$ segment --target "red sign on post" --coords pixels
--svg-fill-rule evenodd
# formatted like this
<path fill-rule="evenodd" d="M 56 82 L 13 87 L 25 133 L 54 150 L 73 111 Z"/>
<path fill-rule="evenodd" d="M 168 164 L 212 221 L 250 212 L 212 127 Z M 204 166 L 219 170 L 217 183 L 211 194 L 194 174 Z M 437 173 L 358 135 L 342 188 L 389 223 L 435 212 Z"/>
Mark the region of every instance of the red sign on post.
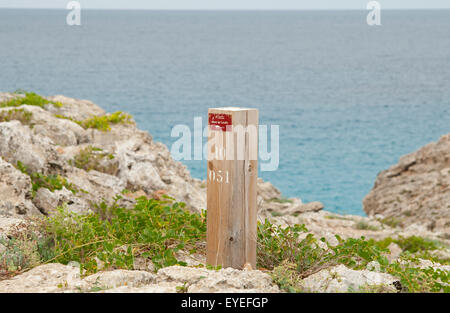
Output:
<path fill-rule="evenodd" d="M 229 114 L 225 114 L 211 113 L 209 114 L 208 123 L 211 131 L 212 130 L 227 131 L 231 130 L 232 124 L 232 116 Z"/>

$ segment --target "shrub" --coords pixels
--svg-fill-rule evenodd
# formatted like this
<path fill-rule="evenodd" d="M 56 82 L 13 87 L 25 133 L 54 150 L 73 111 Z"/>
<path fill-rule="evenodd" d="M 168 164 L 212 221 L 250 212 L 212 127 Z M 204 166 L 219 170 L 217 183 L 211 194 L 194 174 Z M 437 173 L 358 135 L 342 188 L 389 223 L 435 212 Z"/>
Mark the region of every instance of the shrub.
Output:
<path fill-rule="evenodd" d="M 21 122 L 23 124 L 29 124 L 31 120 L 32 116 L 32 113 L 23 109 L 11 109 L 13 110 L 4 111 L 0 111 L 0 122 L 7 122 L 13 120 L 17 120 Z"/>
<path fill-rule="evenodd" d="M 128 114 L 119 111 L 114 113 L 106 115 L 100 116 L 96 116 L 92 117 L 78 123 L 85 129 L 92 128 L 97 129 L 102 131 L 106 131 L 110 130 L 110 124 L 131 123 L 131 116 Z"/>
<path fill-rule="evenodd" d="M 364 221 L 360 221 L 356 223 L 355 226 L 356 229 L 365 230 L 371 230 L 375 231 L 379 230 L 376 226 L 370 225 L 368 222 Z"/>
<path fill-rule="evenodd" d="M 25 104 L 29 105 L 38 106 L 42 108 L 44 108 L 46 104 L 53 104 L 54 106 L 61 107 L 63 103 L 57 102 L 49 101 L 46 99 L 35 93 L 31 92 L 20 91 L 15 93 L 20 94 L 24 94 L 24 97 L 19 97 L 3 102 L 0 103 L 0 107 L 15 107 L 20 106 Z"/>
<path fill-rule="evenodd" d="M 97 207 L 98 214 L 94 213 L 82 215 L 68 212 L 63 208 L 59 208 L 54 216 L 47 218 L 45 230 L 46 236 L 53 239 L 56 258 L 50 260 L 66 264 L 70 261 L 76 261 L 80 263 L 82 269 L 86 269 L 87 273 L 97 272 L 98 267 L 96 258 L 103 262 L 105 268 L 121 268 L 132 269 L 136 257 L 151 258 L 156 270 L 165 266 L 178 265 L 186 265 L 185 263 L 176 259 L 175 253 L 182 249 L 194 252 L 201 248 L 197 243 L 205 241 L 206 227 L 205 214 L 193 214 L 184 209 L 185 204 L 175 202 L 167 196 L 164 200 L 147 199 L 141 196 L 133 209 L 127 209 L 117 206 L 116 202 L 111 207 L 103 203 Z M 116 201 L 121 198 L 117 196 Z"/>
<path fill-rule="evenodd" d="M 380 220 L 380 222 L 393 228 L 395 228 L 402 225 L 402 222 L 399 220 L 393 217 L 388 217 Z"/>
<path fill-rule="evenodd" d="M 385 238 L 381 240 L 376 243 L 379 247 L 385 248 L 389 246 L 391 243 L 395 243 L 399 245 L 402 250 L 407 252 L 414 253 L 421 251 L 435 250 L 439 248 L 440 244 L 435 241 L 428 239 L 420 237 L 414 236 L 407 237 L 399 236 L 398 240 L 390 237 Z"/>
<path fill-rule="evenodd" d="M 271 273 L 271 276 L 274 282 L 278 285 L 281 290 L 292 293 L 297 293 L 303 291 L 301 284 L 302 280 L 301 277 L 296 269 L 296 264 L 287 262 L 288 261 L 283 261 L 280 265 L 276 266 Z"/>
<path fill-rule="evenodd" d="M 102 149 L 93 147 L 94 146 L 88 146 L 87 148 L 81 149 L 79 153 L 75 156 L 73 160 L 69 160 L 69 164 L 81 169 L 83 169 L 87 171 L 94 170 L 112 175 L 115 175 L 118 169 L 118 164 L 109 162 L 102 162 L 106 159 L 110 160 L 115 159 L 113 155 L 108 153 L 102 152 Z"/>
<path fill-rule="evenodd" d="M 296 269 L 302 278 L 329 266 L 333 263 L 330 257 L 332 255 L 319 246 L 315 237 L 311 234 L 306 235 L 304 239 L 300 240 L 300 235 L 307 232 L 305 225 L 297 225 L 283 228 L 283 227 L 271 224 L 267 219 L 264 223 L 258 223 L 258 233 L 257 258 L 258 266 L 271 270 L 278 266 L 283 262 L 287 262 L 296 264 Z"/>
<path fill-rule="evenodd" d="M 389 263 L 384 253 L 388 252 L 386 248 L 389 243 L 367 240 L 363 237 L 358 239 L 354 238 L 343 239 L 336 235 L 338 242 L 337 246 L 330 246 L 323 237 L 321 240 L 325 246 L 320 247 L 317 240 L 312 234 L 308 234 L 302 239 L 307 231 L 304 225 L 289 226 L 285 228 L 271 224 L 266 220 L 264 224 L 258 223 L 258 266 L 264 267 L 271 270 L 271 275 L 283 290 L 290 291 L 301 291 L 299 280 L 326 268 L 339 264 L 343 264 L 352 269 L 359 270 L 365 269 L 369 262 L 376 261 L 380 264 L 381 271 L 388 273 L 399 279 L 403 291 L 411 292 L 450 292 L 450 288 L 448 284 L 449 272 L 431 268 L 422 269 L 417 265 L 418 259 L 413 257 L 409 254 L 403 256 L 401 261 Z M 429 249 L 430 245 L 417 238 L 398 239 L 398 242 L 406 247 L 415 247 L 411 251 L 424 248 Z M 416 243 L 411 246 L 411 242 Z"/>
<path fill-rule="evenodd" d="M 294 202 L 290 199 L 284 198 L 272 198 L 268 201 L 270 202 L 283 203 L 292 203 Z"/>
<path fill-rule="evenodd" d="M 85 129 L 91 128 L 96 129 L 103 131 L 109 131 L 111 128 L 111 124 L 115 124 L 132 123 L 132 118 L 129 114 L 118 111 L 117 112 L 110 114 L 99 116 L 94 116 L 81 121 L 62 115 L 57 114 L 53 115 L 58 118 L 67 119 L 72 121 L 78 124 Z"/>
<path fill-rule="evenodd" d="M 16 167 L 23 173 L 27 175 L 31 178 L 32 186 L 32 197 L 34 198 L 37 191 L 41 188 L 46 188 L 53 192 L 56 190 L 60 190 L 64 187 L 70 191 L 75 195 L 79 190 L 75 186 L 67 181 L 67 179 L 59 175 L 49 175 L 47 176 L 37 172 L 32 172 L 20 161 L 18 161 Z"/>
<path fill-rule="evenodd" d="M 25 269 L 31 268 L 38 265 L 54 256 L 50 240 L 37 234 L 35 226 L 27 226 L 26 228 L 15 234 L 12 238 L 0 239 L 0 244 L 4 245 L 6 249 L 3 253 L 0 254 L 0 276 L 9 276 L 13 273 L 19 273 Z M 38 223 L 40 221 L 34 221 Z"/>

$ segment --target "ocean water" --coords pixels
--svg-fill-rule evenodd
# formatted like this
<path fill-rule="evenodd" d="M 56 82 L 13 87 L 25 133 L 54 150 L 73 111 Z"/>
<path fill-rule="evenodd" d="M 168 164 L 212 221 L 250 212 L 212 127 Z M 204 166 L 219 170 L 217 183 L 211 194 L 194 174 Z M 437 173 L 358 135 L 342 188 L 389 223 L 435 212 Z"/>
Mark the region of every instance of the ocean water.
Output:
<path fill-rule="evenodd" d="M 170 146 L 177 139 L 170 137 L 172 126 L 182 123 L 192 126 L 194 116 L 206 117 L 208 107 L 229 106 L 254 107 L 260 109 L 260 124 L 280 124 L 280 165 L 277 171 L 260 173 L 261 177 L 272 182 L 288 197 L 299 197 L 306 201 L 322 201 L 330 211 L 363 215 L 362 200 L 372 187 L 378 172 L 396 163 L 399 157 L 413 151 L 450 131 L 450 11 L 382 11 L 382 26 L 370 27 L 366 24 L 367 11 L 226 12 L 82 11 L 82 26 L 70 27 L 66 25 L 66 10 L 0 10 L 0 91 L 13 91 L 20 88 L 46 95 L 63 94 L 67 96 L 92 100 L 110 112 L 121 110 L 132 113 L 140 128 L 148 130 L 155 139 Z M 205 161 L 185 161 L 193 176 L 204 179 L 206 175 Z"/>

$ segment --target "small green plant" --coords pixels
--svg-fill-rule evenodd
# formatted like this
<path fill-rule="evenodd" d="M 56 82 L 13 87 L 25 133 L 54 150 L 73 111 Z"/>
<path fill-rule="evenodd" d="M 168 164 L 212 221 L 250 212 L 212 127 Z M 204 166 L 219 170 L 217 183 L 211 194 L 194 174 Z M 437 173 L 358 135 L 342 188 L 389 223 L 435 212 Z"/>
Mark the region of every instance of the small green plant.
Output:
<path fill-rule="evenodd" d="M 223 268 L 222 267 L 221 265 L 215 266 L 214 266 L 207 264 L 206 267 L 207 268 L 205 269 L 218 271 Z"/>
<path fill-rule="evenodd" d="M 129 114 L 119 111 L 117 112 L 100 116 L 94 116 L 81 121 L 59 114 L 53 115 L 58 118 L 67 119 L 72 121 L 78 124 L 85 129 L 90 129 L 88 128 L 97 129 L 103 131 L 109 131 L 111 128 L 111 124 L 127 124 L 132 123 L 132 118 Z"/>
<path fill-rule="evenodd" d="M 356 229 L 365 230 L 369 230 L 376 231 L 380 229 L 375 226 L 371 225 L 368 222 L 364 221 L 360 221 L 356 223 L 355 226 Z"/>
<path fill-rule="evenodd" d="M 56 190 L 60 190 L 64 187 L 70 191 L 75 195 L 79 190 L 75 186 L 67 181 L 67 179 L 59 175 L 49 175 L 47 176 L 37 172 L 32 172 L 20 161 L 18 161 L 16 167 L 23 173 L 27 175 L 31 178 L 32 186 L 32 197 L 34 198 L 37 191 L 41 188 L 46 188 L 53 192 Z"/>
<path fill-rule="evenodd" d="M 275 217 L 282 216 L 283 214 L 277 211 L 272 211 L 271 214 L 274 218 Z"/>
<path fill-rule="evenodd" d="M 54 256 L 50 239 L 38 235 L 37 231 L 32 227 L 30 226 L 22 231 L 7 239 L 0 239 L 0 243 L 6 248 L 4 252 L 0 254 L 0 276 L 6 275 L 9 273 L 18 273 L 24 269 L 31 268 L 38 265 Z"/>
<path fill-rule="evenodd" d="M 177 293 L 187 293 L 188 291 L 189 285 L 185 282 L 184 284 L 180 286 L 176 286 L 176 289 Z"/>
<path fill-rule="evenodd" d="M 402 225 L 402 222 L 399 220 L 393 217 L 386 217 L 388 218 L 381 219 L 380 222 L 393 228 L 395 228 Z"/>
<path fill-rule="evenodd" d="M 276 266 L 270 273 L 273 280 L 280 288 L 280 289 L 290 293 L 298 293 L 304 291 L 301 285 L 302 280 L 301 277 L 296 269 L 296 264 L 287 262 L 288 261 L 283 261 L 280 265 Z"/>
<path fill-rule="evenodd" d="M 272 198 L 268 201 L 270 202 L 281 203 L 293 203 L 293 200 L 287 198 L 281 197 L 283 198 Z"/>
<path fill-rule="evenodd" d="M 128 114 L 119 111 L 108 115 L 96 116 L 92 117 L 78 123 L 85 129 L 91 128 L 96 129 L 103 131 L 107 131 L 111 129 L 110 124 L 131 123 L 131 116 Z"/>
<path fill-rule="evenodd" d="M 303 239 L 299 239 L 301 235 L 307 232 L 305 225 L 296 225 L 283 228 L 283 227 L 272 224 L 266 219 L 264 223 L 258 223 L 258 234 L 257 257 L 258 267 L 262 267 L 271 270 L 283 262 L 287 262 L 296 264 L 296 268 L 301 278 L 307 277 L 309 275 L 334 264 L 330 254 L 324 249 L 319 246 L 317 239 L 311 234 L 307 234 Z"/>
<path fill-rule="evenodd" d="M 17 91 L 16 94 L 21 94 L 25 96 L 23 97 L 17 97 L 7 101 L 3 102 L 0 103 L 0 107 L 17 107 L 25 104 L 29 105 L 38 106 L 42 108 L 44 108 L 46 104 L 52 104 L 57 107 L 61 107 L 63 103 L 57 102 L 49 101 L 46 99 L 35 93 L 31 92 L 21 91 Z"/>
<path fill-rule="evenodd" d="M 436 250 L 443 245 L 436 241 L 421 237 L 416 236 L 412 236 L 408 237 L 399 236 L 397 240 L 390 237 L 385 238 L 376 242 L 376 244 L 381 248 L 387 248 L 391 243 L 395 243 L 400 246 L 401 249 L 410 253 L 414 253 L 422 251 Z M 376 241 L 371 240 L 372 243 Z"/>
<path fill-rule="evenodd" d="M 4 111 L 0 111 L 0 122 L 6 122 L 14 120 L 19 120 L 22 124 L 26 125 L 30 124 L 31 119 L 32 117 L 32 113 L 23 109 L 10 109 L 12 110 Z"/>
<path fill-rule="evenodd" d="M 113 160 L 114 158 L 113 154 L 103 152 L 103 150 L 92 146 L 89 146 L 85 148 L 80 150 L 78 154 L 73 159 L 68 161 L 69 164 L 78 168 L 83 169 L 87 171 L 94 170 L 108 174 L 113 175 L 117 173 L 118 168 L 118 164 L 113 162 L 104 162 L 106 158 L 108 160 Z"/>

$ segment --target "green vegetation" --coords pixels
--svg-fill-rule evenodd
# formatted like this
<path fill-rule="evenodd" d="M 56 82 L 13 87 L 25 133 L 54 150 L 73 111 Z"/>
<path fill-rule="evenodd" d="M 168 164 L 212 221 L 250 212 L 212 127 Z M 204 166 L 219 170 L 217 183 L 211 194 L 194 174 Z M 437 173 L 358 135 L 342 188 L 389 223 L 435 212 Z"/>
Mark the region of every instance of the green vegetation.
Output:
<path fill-rule="evenodd" d="M 118 168 L 118 164 L 111 162 L 101 162 L 107 159 L 112 161 L 115 157 L 111 154 L 103 152 L 103 150 L 92 146 L 89 146 L 80 150 L 73 160 L 69 160 L 69 164 L 78 168 L 83 169 L 87 171 L 94 170 L 112 175 L 116 175 Z"/>
<path fill-rule="evenodd" d="M 25 269 L 34 267 L 41 264 L 43 260 L 50 259 L 53 255 L 53 248 L 49 239 L 38 235 L 34 226 L 28 226 L 28 228 L 19 233 L 15 234 L 12 238 L 0 239 L 0 244 L 4 245 L 6 249 L 0 256 L 0 279 L 9 277 Z"/>
<path fill-rule="evenodd" d="M 450 265 L 450 259 L 443 259 L 436 256 L 431 252 L 436 251 L 442 248 L 446 248 L 443 244 L 434 240 L 429 239 L 415 236 L 405 237 L 400 236 L 397 240 L 390 237 L 385 238 L 382 240 L 376 242 L 373 240 L 370 242 L 375 244 L 381 248 L 386 248 L 392 243 L 397 244 L 403 251 L 402 255 L 409 256 L 413 255 L 414 257 L 428 260 L 445 265 Z"/>
<path fill-rule="evenodd" d="M 295 291 L 302 291 L 299 283 L 302 279 L 323 269 L 339 264 L 343 264 L 352 269 L 358 270 L 365 269 L 368 263 L 376 260 L 380 265 L 381 270 L 398 278 L 402 287 L 408 292 L 450 292 L 448 271 L 430 268 L 421 269 L 413 264 L 418 262 L 418 258 L 407 254 L 403 256 L 401 261 L 390 263 L 384 255 L 387 251 L 386 242 L 380 243 L 373 240 L 367 240 L 363 237 L 358 239 L 352 238 L 344 240 L 336 235 L 339 243 L 335 246 L 331 246 L 324 238 L 320 239 L 321 244 L 312 234 L 307 234 L 307 230 L 303 224 L 284 228 L 267 222 L 258 225 L 258 265 L 270 270 L 273 278 L 283 290 L 290 292 Z M 429 250 L 430 245 L 422 245 L 421 241 L 416 238 L 399 239 L 399 243 L 405 243 L 404 247 L 409 247 L 411 243 L 417 243 L 410 247 L 421 247 Z"/>
<path fill-rule="evenodd" d="M 4 245 L 8 248 L 0 257 L 0 272 L 19 271 L 44 263 L 55 262 L 66 264 L 71 261 L 80 262 L 80 271 L 85 270 L 85 276 L 99 270 L 99 261 L 105 269 L 123 268 L 133 269 L 136 257 L 150 259 L 157 270 L 166 266 L 187 264 L 176 257 L 179 250 L 203 254 L 206 237 L 206 211 L 199 214 L 187 212 L 184 203 L 179 203 L 166 196 L 161 200 L 138 198 L 135 207 L 131 209 L 122 208 L 117 204 L 121 197 L 117 195 L 113 204 L 108 206 L 105 202 L 93 206 L 93 213 L 81 214 L 69 212 L 63 207 L 58 209 L 55 214 L 35 223 L 39 236 L 28 235 L 20 239 L 12 239 Z M 257 266 L 268 271 L 281 289 L 290 292 L 302 292 L 301 280 L 321 270 L 340 264 L 356 270 L 366 269 L 368 262 L 378 261 L 381 271 L 392 275 L 399 280 L 397 289 L 408 292 L 450 292 L 448 271 L 430 268 L 421 269 L 418 265 L 418 257 L 411 254 L 438 249 L 439 243 L 418 237 L 413 237 L 393 239 L 389 238 L 381 241 L 351 238 L 345 240 L 338 236 L 336 245 L 329 244 L 324 238 L 318 239 L 308 231 L 304 225 L 285 227 L 275 225 L 267 221 L 258 224 Z M 392 242 L 399 244 L 405 251 L 399 261 L 389 262 L 385 255 L 388 251 L 387 246 Z M 367 286 L 355 291 L 374 292 L 384 292 L 389 290 L 380 286 Z M 179 286 L 177 292 L 184 292 L 187 286 Z"/>
<path fill-rule="evenodd" d="M 85 120 L 80 123 L 81 126 L 86 129 L 91 128 L 97 129 L 102 131 L 106 131 L 110 130 L 110 124 L 130 123 L 132 117 L 128 114 L 119 111 L 114 113 L 106 115 L 100 116 L 96 116 L 89 118 Z"/>
<path fill-rule="evenodd" d="M 58 175 L 51 175 L 47 176 L 37 172 L 32 172 L 20 161 L 18 161 L 16 167 L 23 173 L 27 175 L 31 178 L 32 186 L 32 197 L 34 198 L 37 191 L 41 188 L 47 188 L 52 192 L 56 190 L 60 190 L 64 187 L 70 191 L 75 195 L 79 190 L 77 188 L 67 181 L 67 179 Z"/>
<path fill-rule="evenodd" d="M 21 123 L 25 125 L 30 124 L 31 119 L 32 117 L 32 113 L 23 109 L 10 109 L 12 110 L 8 110 L 0 111 L 0 122 L 8 122 L 13 120 L 17 120 L 21 122 Z"/>
<path fill-rule="evenodd" d="M 61 107 L 63 103 L 57 102 L 49 101 L 37 94 L 32 92 L 28 92 L 20 90 L 19 90 L 14 93 L 18 94 L 22 94 L 25 96 L 23 97 L 18 97 L 4 102 L 0 102 L 0 107 L 17 107 L 25 104 L 29 105 L 38 106 L 42 108 L 44 108 L 46 104 L 52 104 L 57 107 Z"/>
<path fill-rule="evenodd" d="M 297 267 L 295 263 L 291 263 L 287 261 L 283 261 L 277 266 L 272 270 L 271 275 L 274 282 L 278 285 L 281 290 L 292 293 L 297 293 L 305 291 L 301 288 L 301 283 L 302 279 L 297 270 Z"/>
<path fill-rule="evenodd" d="M 91 128 L 100 130 L 105 132 L 111 130 L 111 124 L 116 124 L 131 123 L 132 118 L 129 114 L 121 112 L 122 111 L 117 111 L 117 112 L 101 116 L 94 116 L 87 119 L 81 121 L 73 119 L 69 117 L 63 115 L 55 114 L 54 116 L 58 118 L 67 119 L 72 121 L 78 124 L 85 129 Z"/>
<path fill-rule="evenodd" d="M 371 225 L 368 222 L 364 221 L 360 221 L 356 223 L 355 226 L 356 229 L 365 230 L 371 230 L 376 231 L 380 229 L 375 226 Z"/>
<path fill-rule="evenodd" d="M 430 250 L 435 250 L 440 248 L 441 244 L 433 240 L 415 236 L 408 237 L 406 238 L 401 236 L 397 239 L 393 239 L 390 237 L 384 238 L 386 239 L 381 240 L 376 243 L 379 247 L 383 248 L 387 248 L 391 243 L 395 243 L 401 247 L 403 251 L 414 253 L 421 251 Z"/>
<path fill-rule="evenodd" d="M 380 222 L 391 227 L 396 228 L 397 226 L 401 226 L 401 221 L 393 217 L 386 217 L 388 218 L 381 219 Z"/>
<path fill-rule="evenodd" d="M 273 211 L 272 210 L 271 215 L 275 217 L 280 216 L 284 215 L 283 214 L 277 211 Z"/>
<path fill-rule="evenodd" d="M 51 261 L 66 263 L 70 261 L 77 261 L 89 273 L 95 272 L 98 267 L 96 257 L 104 263 L 104 268 L 123 268 L 132 269 L 136 257 L 151 258 L 156 270 L 162 267 L 174 265 L 187 265 L 176 259 L 176 252 L 183 249 L 195 252 L 199 248 L 198 243 L 205 240 L 206 226 L 205 215 L 188 213 L 183 203 L 177 203 L 168 197 L 160 201 L 141 197 L 137 201 L 136 206 L 132 209 L 121 208 L 115 204 L 108 206 L 104 203 L 97 207 L 97 213 L 82 215 L 68 212 L 61 207 L 56 214 L 46 220 L 45 229 L 45 236 L 53 239 L 56 256 Z M 118 195 L 116 200 L 121 199 Z"/>

